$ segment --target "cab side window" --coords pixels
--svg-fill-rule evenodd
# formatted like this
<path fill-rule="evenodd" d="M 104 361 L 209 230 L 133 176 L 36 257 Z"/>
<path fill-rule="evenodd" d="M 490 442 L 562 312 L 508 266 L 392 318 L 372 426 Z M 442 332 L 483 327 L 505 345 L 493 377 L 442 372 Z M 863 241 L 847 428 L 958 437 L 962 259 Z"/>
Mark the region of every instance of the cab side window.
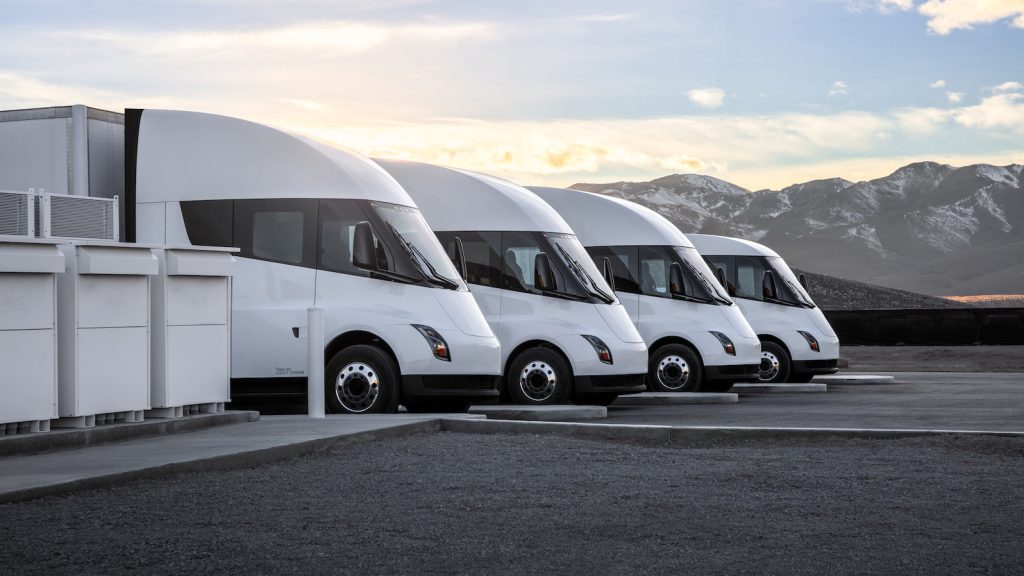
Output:
<path fill-rule="evenodd" d="M 230 247 L 235 246 L 233 235 L 234 200 L 202 200 L 200 201 L 180 201 L 180 207 L 187 235 L 191 244 L 197 246 L 217 246 Z"/>
<path fill-rule="evenodd" d="M 763 281 L 766 269 L 763 263 L 759 258 L 750 256 L 735 256 L 736 282 L 735 290 L 738 297 L 749 298 L 763 300 Z"/>
<path fill-rule="evenodd" d="M 258 200 L 236 200 L 234 208 L 234 240 L 240 251 L 239 256 L 311 268 L 315 267 L 317 205 L 314 199 L 262 199 Z"/>
<path fill-rule="evenodd" d="M 352 261 L 353 240 L 357 223 L 369 220 L 356 200 L 333 200 L 321 200 L 319 206 L 319 224 L 320 234 L 318 254 L 318 268 L 331 271 L 362 276 L 367 276 L 368 272 L 353 266 Z"/>
<path fill-rule="evenodd" d="M 655 247 L 641 246 L 639 250 L 639 276 L 640 294 L 663 297 L 670 297 L 669 288 L 669 276 L 671 261 L 664 251 Z"/>
<path fill-rule="evenodd" d="M 455 237 L 461 238 L 466 262 L 467 280 L 469 284 L 500 288 L 502 279 L 500 251 L 501 247 L 501 232 L 476 232 L 460 231 L 458 232 L 436 232 L 437 236 L 452 262 L 457 263 Z"/>
<path fill-rule="evenodd" d="M 640 293 L 640 287 L 637 279 L 639 270 L 639 248 L 635 246 L 606 246 L 602 247 L 588 247 L 587 250 L 598 269 L 603 271 L 603 258 L 607 258 L 611 261 L 615 285 L 614 290 L 625 293 Z"/>

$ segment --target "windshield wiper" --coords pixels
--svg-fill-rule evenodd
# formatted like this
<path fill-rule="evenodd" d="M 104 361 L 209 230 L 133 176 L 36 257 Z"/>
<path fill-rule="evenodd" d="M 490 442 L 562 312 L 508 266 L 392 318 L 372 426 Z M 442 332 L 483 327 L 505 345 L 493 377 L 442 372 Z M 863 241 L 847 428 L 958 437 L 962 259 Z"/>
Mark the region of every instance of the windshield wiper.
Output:
<path fill-rule="evenodd" d="M 732 305 L 731 301 L 721 297 L 717 293 L 717 292 L 707 279 L 694 265 L 685 258 L 681 259 L 695 277 L 696 276 L 712 299 L 717 302 L 724 305 Z M 710 302 L 711 300 L 705 299 L 704 302 Z"/>
<path fill-rule="evenodd" d="M 579 263 L 560 245 L 556 242 L 553 242 L 561 253 L 564 259 L 576 275 L 583 282 L 585 289 L 589 284 L 591 294 L 599 298 L 608 304 L 615 302 L 615 298 L 597 287 L 593 279 Z"/>
<path fill-rule="evenodd" d="M 791 291 L 796 297 L 799 302 L 792 303 L 798 306 L 809 308 L 814 308 L 815 306 L 813 303 L 805 299 L 804 298 L 801 292 L 793 283 L 789 278 L 782 276 L 788 285 Z"/>
<path fill-rule="evenodd" d="M 435 284 L 451 289 L 457 289 L 459 284 L 440 274 L 428 260 L 423 255 L 418 248 L 406 239 L 390 222 L 386 222 L 389 229 L 405 250 L 410 257 L 415 262 L 420 262 L 427 267 L 428 271 L 419 266 L 421 272 L 426 272 L 427 280 Z"/>

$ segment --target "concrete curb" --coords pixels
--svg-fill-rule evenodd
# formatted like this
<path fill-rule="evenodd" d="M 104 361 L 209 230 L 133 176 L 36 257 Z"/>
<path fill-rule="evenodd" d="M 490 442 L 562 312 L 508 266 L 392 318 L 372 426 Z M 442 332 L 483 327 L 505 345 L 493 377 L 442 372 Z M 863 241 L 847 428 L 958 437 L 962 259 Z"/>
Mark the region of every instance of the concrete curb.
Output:
<path fill-rule="evenodd" d="M 632 406 L 684 405 L 725 404 L 738 403 L 740 397 L 735 393 L 665 392 L 645 392 L 643 393 L 619 397 L 612 405 L 613 407 Z"/>
<path fill-rule="evenodd" d="M 1024 432 L 951 430 L 820 428 L 723 427 L 710 427 L 702 426 L 684 427 L 649 425 L 621 425 L 597 423 L 563 423 L 484 420 L 480 421 L 450 420 L 441 420 L 442 431 L 458 433 L 501 434 L 556 434 L 571 437 L 589 439 L 669 443 L 675 441 L 691 441 L 732 439 L 745 440 L 825 438 L 858 439 L 891 439 L 934 436 L 992 436 L 1024 439 Z"/>
<path fill-rule="evenodd" d="M 57 429 L 45 432 L 0 437 L 0 457 L 13 456 L 22 456 L 53 451 L 81 448 L 129 440 L 187 432 L 218 426 L 258 421 L 261 415 L 255 411 L 228 411 L 217 414 L 203 414 L 178 418 L 146 420 L 142 422 L 102 425 L 91 428 L 75 429 Z"/>
<path fill-rule="evenodd" d="M 315 439 L 284 445 L 211 457 L 197 460 L 171 463 L 164 465 L 46 485 L 0 493 L 0 504 L 34 499 L 46 496 L 60 495 L 80 490 L 100 488 L 116 483 L 159 477 L 184 472 L 199 472 L 231 468 L 256 466 L 316 452 L 338 445 L 399 437 L 422 432 L 437 432 L 442 429 L 440 420 L 426 420 L 380 429 Z"/>
<path fill-rule="evenodd" d="M 477 415 L 484 415 L 489 419 L 528 421 L 554 421 L 603 419 L 607 417 L 607 408 L 600 406 L 578 405 L 556 405 L 534 406 L 512 405 L 476 405 L 471 407 L 468 412 Z"/>
<path fill-rule="evenodd" d="M 876 375 L 824 375 L 820 376 L 815 376 L 812 383 L 822 383 L 828 385 L 877 385 L 894 384 L 896 379 L 892 376 Z"/>
<path fill-rule="evenodd" d="M 816 393 L 827 392 L 827 385 L 822 383 L 774 384 L 750 383 L 738 383 L 733 385 L 732 390 L 739 394 L 771 394 L 794 393 Z"/>

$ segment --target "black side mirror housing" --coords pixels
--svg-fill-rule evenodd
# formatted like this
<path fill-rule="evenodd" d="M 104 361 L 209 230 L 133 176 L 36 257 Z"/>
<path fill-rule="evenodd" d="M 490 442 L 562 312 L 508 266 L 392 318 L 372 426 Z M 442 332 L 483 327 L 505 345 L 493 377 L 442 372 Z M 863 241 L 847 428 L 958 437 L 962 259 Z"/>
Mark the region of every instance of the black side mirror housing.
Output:
<path fill-rule="evenodd" d="M 776 299 L 778 298 L 774 274 L 771 270 L 767 270 L 764 274 L 762 286 L 763 295 L 764 299 Z"/>
<path fill-rule="evenodd" d="M 729 284 L 726 278 L 725 270 L 720 267 L 716 267 L 716 277 L 719 283 L 722 287 L 726 289 L 727 293 L 731 296 L 735 296 L 735 291 L 733 287 Z"/>
<path fill-rule="evenodd" d="M 669 283 L 670 293 L 673 295 L 686 296 L 687 294 L 681 266 L 678 262 L 673 262 L 670 267 L 670 274 Z"/>
<path fill-rule="evenodd" d="M 378 270 L 377 257 L 372 229 L 369 222 L 365 221 L 356 224 L 354 232 L 352 258 L 352 264 L 357 268 L 368 270 Z"/>
<path fill-rule="evenodd" d="M 798 278 L 799 282 L 804 289 L 808 289 L 808 285 L 807 280 L 805 274 L 801 273 Z"/>
<path fill-rule="evenodd" d="M 615 285 L 614 274 L 611 261 L 609 257 L 604 257 L 602 263 L 602 271 L 604 279 L 610 288 L 614 291 L 615 289 Z"/>
<path fill-rule="evenodd" d="M 550 262 L 546 253 L 542 252 L 535 255 L 534 278 L 534 285 L 536 289 L 543 291 L 550 291 L 555 289 L 555 280 L 554 273 L 551 267 Z"/>
<path fill-rule="evenodd" d="M 455 246 L 456 258 L 455 265 L 463 281 L 468 280 L 467 266 L 463 243 L 459 237 L 455 237 Z"/>

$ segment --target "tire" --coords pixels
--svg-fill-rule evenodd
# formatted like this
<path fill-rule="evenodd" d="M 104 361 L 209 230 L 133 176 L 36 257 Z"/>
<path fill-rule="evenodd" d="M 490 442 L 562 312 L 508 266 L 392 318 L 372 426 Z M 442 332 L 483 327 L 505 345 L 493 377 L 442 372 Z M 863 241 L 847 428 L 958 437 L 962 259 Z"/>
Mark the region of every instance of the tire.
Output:
<path fill-rule="evenodd" d="M 703 377 L 703 366 L 696 352 L 688 345 L 672 343 L 661 346 L 650 355 L 647 379 L 648 386 L 652 391 L 665 392 L 695 392 L 700 390 Z"/>
<path fill-rule="evenodd" d="M 807 383 L 811 382 L 814 377 L 814 374 L 794 373 L 790 375 L 788 382 L 793 383 Z"/>
<path fill-rule="evenodd" d="M 618 399 L 619 395 L 615 393 L 599 393 L 597 394 L 591 394 L 577 398 L 577 404 L 584 405 L 608 406 Z"/>
<path fill-rule="evenodd" d="M 791 368 L 791 360 L 789 355 L 785 348 L 775 342 L 767 341 L 761 341 L 761 348 L 762 350 L 761 355 L 762 359 L 757 382 L 764 383 L 782 383 L 787 382 L 790 376 Z"/>
<path fill-rule="evenodd" d="M 409 413 L 465 413 L 471 405 L 471 402 L 460 400 L 423 400 L 419 401 L 405 401 L 403 404 Z"/>
<path fill-rule="evenodd" d="M 367 345 L 354 345 L 341 350 L 332 357 L 325 372 L 325 384 L 326 406 L 329 412 L 336 414 L 384 413 L 396 413 L 400 394 L 399 371 L 391 357 L 381 349 Z"/>
<path fill-rule="evenodd" d="M 705 382 L 701 385 L 700 390 L 702 392 L 711 392 L 722 393 L 730 391 L 734 384 L 734 382 L 728 381 L 715 381 L 713 382 Z"/>
<path fill-rule="evenodd" d="M 521 352 L 510 365 L 506 378 L 506 387 L 510 400 L 516 404 L 533 405 L 560 404 L 566 402 L 573 385 L 573 376 L 567 363 L 560 354 L 548 348 L 536 347 Z"/>

